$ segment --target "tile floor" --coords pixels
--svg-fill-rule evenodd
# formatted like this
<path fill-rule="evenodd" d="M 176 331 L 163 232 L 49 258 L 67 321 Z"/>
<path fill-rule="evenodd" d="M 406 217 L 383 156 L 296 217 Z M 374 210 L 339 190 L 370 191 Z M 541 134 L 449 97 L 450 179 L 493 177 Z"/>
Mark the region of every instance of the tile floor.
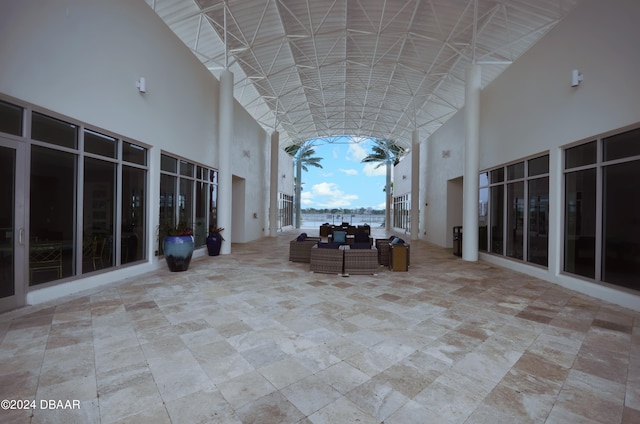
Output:
<path fill-rule="evenodd" d="M 410 272 L 380 271 L 379 275 L 346 277 L 309 273 L 307 264 L 288 262 L 288 243 L 298 232 L 290 231 L 248 245 L 234 245 L 232 255 L 194 259 L 188 272 L 173 273 L 163 270 L 88 293 L 0 315 L 0 399 L 35 401 L 35 410 L 0 410 L 0 423 L 308 423 L 318 424 L 367 423 L 640 423 L 640 314 L 489 264 L 464 262 L 446 250 L 421 242 L 412 243 Z M 67 402 L 80 401 L 77 409 L 53 409 L 47 400 Z"/>

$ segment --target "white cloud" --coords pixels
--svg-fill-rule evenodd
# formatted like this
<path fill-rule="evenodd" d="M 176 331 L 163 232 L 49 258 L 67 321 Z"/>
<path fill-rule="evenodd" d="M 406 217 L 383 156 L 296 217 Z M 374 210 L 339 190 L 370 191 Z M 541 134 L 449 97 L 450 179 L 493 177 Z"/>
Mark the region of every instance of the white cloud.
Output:
<path fill-rule="evenodd" d="M 338 186 L 334 183 L 323 182 L 318 184 L 313 185 L 309 197 L 315 199 L 315 203 L 322 207 L 328 207 L 333 208 L 350 206 L 352 201 L 357 200 L 358 196 L 354 194 L 346 194 L 338 188 Z M 300 199 L 304 202 L 304 194 Z"/>
<path fill-rule="evenodd" d="M 349 145 L 347 152 L 346 159 L 352 161 L 359 162 L 369 154 L 362 145 L 353 143 Z"/>
<path fill-rule="evenodd" d="M 386 165 L 383 164 L 383 165 L 377 168 L 375 167 L 379 164 L 374 162 L 375 163 L 366 163 L 363 168 L 363 174 L 370 177 L 379 176 L 386 176 Z"/>
<path fill-rule="evenodd" d="M 347 175 L 358 175 L 358 171 L 354 169 L 338 169 L 338 171 L 343 173 Z"/>
<path fill-rule="evenodd" d="M 313 204 L 313 197 L 312 193 L 303 191 L 302 190 L 300 199 L 301 205 L 309 205 Z"/>

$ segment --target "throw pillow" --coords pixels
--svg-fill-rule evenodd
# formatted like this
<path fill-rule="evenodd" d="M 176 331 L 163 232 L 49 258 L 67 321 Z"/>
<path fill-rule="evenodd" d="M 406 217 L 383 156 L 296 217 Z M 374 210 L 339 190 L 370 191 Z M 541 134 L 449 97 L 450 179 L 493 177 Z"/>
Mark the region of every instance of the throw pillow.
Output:
<path fill-rule="evenodd" d="M 340 243 L 346 243 L 346 232 L 342 231 L 334 231 L 332 236 L 333 242 Z"/>

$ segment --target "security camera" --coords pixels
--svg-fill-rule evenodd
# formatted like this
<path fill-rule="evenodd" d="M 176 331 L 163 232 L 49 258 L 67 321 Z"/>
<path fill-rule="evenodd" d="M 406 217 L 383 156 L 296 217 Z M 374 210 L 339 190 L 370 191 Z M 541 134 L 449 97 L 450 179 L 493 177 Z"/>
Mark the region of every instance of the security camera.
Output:
<path fill-rule="evenodd" d="M 583 77 L 579 70 L 575 69 L 573 71 L 572 69 L 571 80 L 571 87 L 577 87 L 583 79 Z"/>

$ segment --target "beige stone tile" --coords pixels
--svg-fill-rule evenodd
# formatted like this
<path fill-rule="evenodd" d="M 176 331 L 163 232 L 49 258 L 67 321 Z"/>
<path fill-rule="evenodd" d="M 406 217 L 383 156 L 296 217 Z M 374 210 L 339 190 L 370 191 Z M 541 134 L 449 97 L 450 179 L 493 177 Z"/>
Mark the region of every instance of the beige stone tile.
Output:
<path fill-rule="evenodd" d="M 180 398 L 165 402 L 172 424 L 214 423 L 225 424 L 242 424 L 242 422 L 235 412 L 216 388 L 211 390 L 199 391 Z"/>
<path fill-rule="evenodd" d="M 258 369 L 259 373 L 263 375 L 270 383 L 278 389 L 281 389 L 294 383 L 310 375 L 313 372 L 303 366 L 294 359 L 288 357 L 284 359 L 267 365 Z"/>
<path fill-rule="evenodd" d="M 226 400 L 231 406 L 236 411 L 244 406 L 278 390 L 256 370 L 239 376 L 216 385 Z"/>
<path fill-rule="evenodd" d="M 340 277 L 308 273 L 308 264 L 289 263 L 285 255 L 293 235 L 285 231 L 272 238 L 234 245 L 232 255 L 196 258 L 187 273 L 169 273 L 164 269 L 77 296 L 0 315 L 0 392 L 33 399 L 48 396 L 82 396 L 82 414 L 35 413 L 31 422 L 200 422 L 240 423 L 266 417 L 298 423 L 347 422 L 406 423 L 423 422 L 509 423 L 516 422 L 577 422 L 636 423 L 640 405 L 640 314 L 486 263 L 461 261 L 446 251 L 418 241 L 412 244 L 412 265 L 408 273 L 391 273 L 382 268 L 377 276 Z M 29 422 L 29 414 L 2 413 L 2 422 Z"/>
<path fill-rule="evenodd" d="M 313 424 L 357 423 L 362 424 L 378 424 L 379 420 L 367 414 L 360 409 L 351 401 L 342 396 L 341 398 L 331 403 L 308 417 Z"/>
<path fill-rule="evenodd" d="M 345 394 L 361 384 L 369 380 L 369 376 L 346 362 L 339 362 L 316 374 L 317 375 L 326 381 L 335 389 L 341 393 Z"/>
<path fill-rule="evenodd" d="M 327 381 L 316 375 L 310 375 L 282 389 L 281 392 L 292 404 L 306 416 L 311 415 L 320 409 L 342 397 L 342 394 L 329 385 Z"/>
<path fill-rule="evenodd" d="M 382 379 L 376 379 L 374 378 L 364 383 L 347 393 L 346 397 L 359 407 L 363 411 L 382 422 L 397 410 L 409 400 L 406 396 L 396 390 L 392 386 Z"/>
<path fill-rule="evenodd" d="M 627 378 L 629 355 L 624 353 L 615 352 L 608 349 L 586 345 L 583 344 L 574 362 L 573 369 L 619 383 L 625 384 Z"/>

